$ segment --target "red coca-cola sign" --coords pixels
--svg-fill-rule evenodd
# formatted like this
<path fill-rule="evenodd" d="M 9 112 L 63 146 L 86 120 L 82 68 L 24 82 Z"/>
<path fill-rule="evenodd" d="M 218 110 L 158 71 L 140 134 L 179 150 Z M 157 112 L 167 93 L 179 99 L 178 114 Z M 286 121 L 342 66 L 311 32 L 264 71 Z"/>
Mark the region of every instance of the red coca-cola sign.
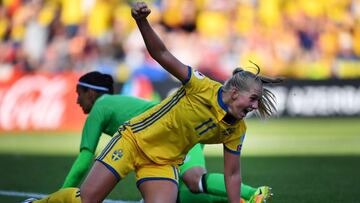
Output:
<path fill-rule="evenodd" d="M 0 81 L 0 131 L 47 130 L 81 130 L 85 117 L 80 108 L 76 103 L 76 96 L 75 87 L 80 74 L 71 72 L 57 74 L 41 73 L 26 74 L 17 72 L 12 74 L 6 79 L 2 78 Z"/>

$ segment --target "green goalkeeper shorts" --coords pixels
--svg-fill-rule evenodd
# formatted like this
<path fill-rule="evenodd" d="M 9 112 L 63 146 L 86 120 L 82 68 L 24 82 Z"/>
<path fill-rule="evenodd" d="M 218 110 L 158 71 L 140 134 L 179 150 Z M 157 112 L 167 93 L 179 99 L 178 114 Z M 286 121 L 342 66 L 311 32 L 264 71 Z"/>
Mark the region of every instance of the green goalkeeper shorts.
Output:
<path fill-rule="evenodd" d="M 189 169 L 193 167 L 201 167 L 205 168 L 205 158 L 203 152 L 204 144 L 200 144 L 198 143 L 188 152 L 182 165 L 180 165 L 180 177 Z"/>

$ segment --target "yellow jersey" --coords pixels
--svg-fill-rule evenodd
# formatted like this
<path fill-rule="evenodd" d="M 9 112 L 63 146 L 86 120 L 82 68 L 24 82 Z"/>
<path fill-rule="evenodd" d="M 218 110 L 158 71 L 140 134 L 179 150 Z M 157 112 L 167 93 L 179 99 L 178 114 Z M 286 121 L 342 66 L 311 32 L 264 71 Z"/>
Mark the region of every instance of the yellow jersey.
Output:
<path fill-rule="evenodd" d="M 223 143 L 226 150 L 236 154 L 240 154 L 242 143 L 245 135 L 246 127 L 244 120 L 239 120 L 232 124 L 225 123 L 223 119 L 227 113 L 227 107 L 222 100 L 222 84 L 211 79 L 203 75 L 195 69 L 189 67 L 189 79 L 171 96 L 170 96 L 157 105 L 131 120 L 119 128 L 119 132 L 125 136 L 130 134 L 147 157 L 158 164 L 167 164 L 172 163 L 181 164 L 186 154 L 196 143 L 211 144 Z"/>

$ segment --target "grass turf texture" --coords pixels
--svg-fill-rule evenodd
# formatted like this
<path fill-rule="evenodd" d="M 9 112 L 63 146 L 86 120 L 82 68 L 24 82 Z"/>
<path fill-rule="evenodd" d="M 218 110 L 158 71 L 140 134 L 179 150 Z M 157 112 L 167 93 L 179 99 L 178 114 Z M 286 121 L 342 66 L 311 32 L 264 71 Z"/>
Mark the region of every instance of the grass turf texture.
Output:
<path fill-rule="evenodd" d="M 358 184 L 360 180 L 359 170 L 360 166 L 360 118 L 350 119 L 275 119 L 264 122 L 249 118 L 248 125 L 248 131 L 242 154 L 242 173 L 244 182 L 253 186 L 266 185 L 272 186 L 275 194 L 274 202 L 358 202 Z M 61 185 L 77 153 L 80 138 L 79 133 L 0 133 L 0 190 L 7 190 L 23 192 L 48 193 L 56 191 Z M 138 200 L 140 196 L 134 183 L 134 176 L 132 174 L 124 179 L 111 194 L 109 199 Z M 206 147 L 206 155 L 215 155 L 207 157 L 208 171 L 213 172 L 222 172 L 222 158 L 217 156 L 221 151 L 221 147 Z M 25 198 L 0 196 L 0 202 L 19 202 Z"/>
<path fill-rule="evenodd" d="M 329 203 L 346 202 L 358 202 L 358 196 L 359 192 L 357 186 L 360 180 L 360 174 L 355 170 L 360 168 L 360 156 L 338 156 L 334 157 L 330 156 L 294 157 L 280 156 L 282 157 L 242 157 L 242 174 L 245 183 L 255 186 L 264 185 L 271 185 L 275 194 L 273 202 L 278 203 L 300 202 L 308 203 L 325 202 Z M 1 190 L 13 190 L 25 192 L 50 193 L 56 191 L 61 184 L 74 158 L 65 156 L 54 156 L 0 155 L 2 167 L 0 169 L 2 176 L 0 183 Z M 108 198 L 112 199 L 131 200 L 140 200 L 140 195 L 136 188 L 133 174 L 131 174 L 118 184 L 118 185 Z M 221 157 L 208 157 L 207 160 L 208 167 L 210 172 L 222 172 Z M 0 202 L 19 202 L 26 198 L 0 196 Z"/>

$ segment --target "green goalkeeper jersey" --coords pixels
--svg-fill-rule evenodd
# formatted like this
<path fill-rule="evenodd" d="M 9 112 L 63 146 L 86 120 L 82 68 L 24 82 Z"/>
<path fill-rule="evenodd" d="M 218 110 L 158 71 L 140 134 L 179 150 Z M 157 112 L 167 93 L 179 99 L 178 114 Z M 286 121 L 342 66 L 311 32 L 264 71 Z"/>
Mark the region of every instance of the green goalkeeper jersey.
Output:
<path fill-rule="evenodd" d="M 120 95 L 104 95 L 99 98 L 96 101 L 86 120 L 82 133 L 82 139 L 81 141 L 80 150 L 87 149 L 94 153 L 96 149 L 101 133 L 104 133 L 111 136 L 117 131 L 120 125 L 132 118 L 142 113 L 157 104 L 156 102 L 151 102 L 141 99 L 133 97 Z"/>
<path fill-rule="evenodd" d="M 62 188 L 71 187 L 78 187 L 81 181 L 85 176 L 92 164 L 95 153 L 101 134 L 104 133 L 111 136 L 115 133 L 120 125 L 132 118 L 142 113 L 157 104 L 157 102 L 151 102 L 141 99 L 133 97 L 120 95 L 107 95 L 105 94 L 97 99 L 92 108 L 88 116 L 87 116 L 85 124 L 83 128 L 80 147 L 80 152 L 65 180 Z"/>

